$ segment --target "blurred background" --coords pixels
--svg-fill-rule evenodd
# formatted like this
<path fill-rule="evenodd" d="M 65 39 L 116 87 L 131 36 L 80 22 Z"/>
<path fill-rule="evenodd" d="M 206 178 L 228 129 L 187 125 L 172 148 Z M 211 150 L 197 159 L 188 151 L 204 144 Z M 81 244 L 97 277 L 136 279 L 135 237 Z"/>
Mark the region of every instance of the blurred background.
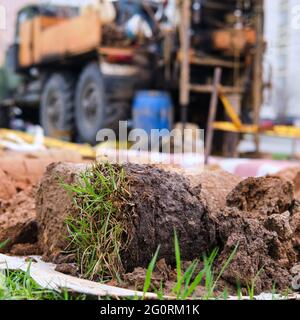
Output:
<path fill-rule="evenodd" d="M 102 128 L 111 128 L 117 131 L 118 120 L 129 120 L 130 128 L 157 129 L 171 129 L 181 124 L 185 127 L 206 129 L 206 154 L 228 157 L 268 157 L 268 153 L 280 158 L 296 158 L 300 150 L 296 141 L 300 138 L 300 110 L 298 103 L 300 96 L 300 65 L 298 55 L 300 44 L 300 0 L 232 0 L 228 1 L 206 0 L 133 1 L 73 0 L 32 1 L 23 0 L 7 1 L 1 0 L 0 11 L 2 21 L 0 31 L 0 72 L 1 126 L 28 132 L 33 125 L 40 124 L 46 135 L 59 139 L 81 143 L 96 144 L 96 132 Z"/>

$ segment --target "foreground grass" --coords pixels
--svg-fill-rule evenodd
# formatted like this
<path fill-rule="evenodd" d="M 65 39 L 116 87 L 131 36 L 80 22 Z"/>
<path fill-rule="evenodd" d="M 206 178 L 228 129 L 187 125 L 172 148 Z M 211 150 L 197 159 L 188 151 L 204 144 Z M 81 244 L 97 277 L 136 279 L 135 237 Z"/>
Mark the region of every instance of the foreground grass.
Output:
<path fill-rule="evenodd" d="M 196 260 L 185 270 L 182 269 L 181 253 L 178 238 L 176 232 L 174 232 L 174 241 L 176 261 L 176 269 L 177 279 L 171 292 L 168 292 L 168 296 L 172 296 L 175 300 L 200 299 L 197 295 L 197 290 L 200 286 L 204 293 L 200 296 L 202 300 L 213 300 L 215 299 L 228 300 L 228 292 L 226 288 L 221 292 L 215 292 L 223 273 L 232 261 L 239 246 L 237 245 L 225 263 L 220 267 L 220 271 L 216 274 L 213 267 L 219 251 L 216 249 L 208 256 L 204 256 L 202 261 L 203 267 L 197 272 L 200 261 Z M 0 272 L 0 300 L 84 300 L 97 299 L 97 297 L 90 297 L 80 294 L 72 294 L 65 290 L 58 292 L 51 290 L 44 289 L 37 284 L 30 276 L 30 264 L 27 272 L 17 271 L 4 271 Z M 147 270 L 143 291 L 143 297 L 127 298 L 136 300 L 145 299 L 148 292 L 155 292 L 159 300 L 164 300 L 165 293 L 163 289 L 164 284 L 162 282 L 159 290 L 153 288 L 152 277 L 159 254 L 160 247 L 158 248 L 152 259 Z M 255 283 L 254 279 L 251 286 L 248 290 L 249 299 L 254 299 Z M 243 298 L 240 290 L 237 286 L 237 296 L 241 301 Z M 101 299 L 110 299 L 110 297 L 102 297 Z"/>
<path fill-rule="evenodd" d="M 7 271 L 9 270 L 0 272 L 0 300 L 37 300 L 63 301 L 76 300 L 78 301 L 103 299 L 104 300 L 111 300 L 111 297 L 103 297 L 99 298 L 92 296 L 87 296 L 83 294 L 79 294 L 71 293 L 66 290 L 59 292 L 52 290 L 42 288 L 30 277 L 29 272 L 17 271 Z M 190 268 L 184 273 L 178 277 L 179 281 L 174 288 L 173 295 L 175 300 L 184 300 L 192 298 L 192 293 L 196 288 L 198 282 L 206 276 L 210 274 L 209 266 L 211 262 L 212 256 L 207 259 L 206 267 L 196 276 L 194 280 L 190 282 L 192 272 L 195 268 L 195 264 L 192 264 Z M 205 300 L 228 300 L 229 297 L 226 289 L 217 295 L 213 294 L 211 290 L 217 282 L 212 280 L 212 278 L 208 278 L 205 282 L 205 286 L 207 293 L 200 299 Z M 151 285 L 151 276 L 153 265 L 153 261 L 148 268 L 147 276 L 144 287 L 144 295 L 148 291 Z M 156 293 L 159 300 L 164 300 L 163 290 L 157 290 Z M 123 298 L 123 300 L 144 300 L 145 296 L 141 298 Z M 240 290 L 237 291 L 237 296 L 239 300 L 244 300 Z M 254 300 L 254 295 L 249 295 L 250 300 Z M 273 300 L 277 299 L 275 292 L 273 294 Z"/>
<path fill-rule="evenodd" d="M 238 248 L 237 244 L 225 263 L 221 267 L 219 273 L 215 275 L 214 266 L 218 253 L 218 249 L 213 250 L 211 254 L 203 257 L 203 263 L 204 265 L 200 272 L 195 272 L 198 268 L 199 264 L 198 260 L 193 261 L 185 271 L 182 270 L 182 265 L 180 247 L 176 231 L 174 231 L 174 240 L 176 263 L 176 268 L 177 280 L 172 290 L 171 295 L 173 297 L 177 300 L 184 300 L 198 298 L 195 294 L 198 287 L 201 287 L 205 293 L 203 295 L 201 299 L 205 300 L 214 299 L 225 299 L 229 298 L 226 287 L 223 292 L 216 294 L 217 285 L 223 274 L 232 261 L 236 254 Z M 145 282 L 143 292 L 144 290 L 144 295 L 148 292 L 151 287 L 151 279 L 158 257 L 160 248 L 158 248 L 147 270 Z M 161 289 L 155 291 L 159 299 L 163 299 L 164 295 L 163 288 L 163 284 L 161 284 Z"/>
<path fill-rule="evenodd" d="M 177 280 L 171 293 L 169 294 L 177 300 L 184 300 L 197 297 L 194 294 L 198 286 L 202 286 L 207 293 L 201 299 L 227 299 L 228 297 L 226 289 L 218 298 L 215 294 L 215 289 L 219 280 L 223 273 L 234 257 L 238 246 L 234 250 L 226 262 L 222 267 L 220 273 L 214 278 L 213 265 L 218 253 L 217 249 L 213 251 L 209 257 L 203 256 L 204 267 L 199 273 L 195 273 L 200 261 L 194 261 L 183 273 L 182 266 L 179 242 L 176 232 L 174 232 L 174 240 L 176 260 L 176 266 Z M 42 288 L 30 277 L 30 263 L 26 272 L 20 271 L 12 271 L 10 270 L 0 271 L 0 300 L 86 300 L 89 298 L 85 295 L 75 294 L 71 294 L 66 290 L 59 292 Z M 147 293 L 152 287 L 152 277 L 158 257 L 160 248 L 158 248 L 147 270 L 143 291 L 144 294 L 142 298 L 136 297 L 135 300 L 144 299 Z M 163 283 L 161 283 L 161 290 L 154 290 L 160 300 L 164 299 Z M 88 297 L 91 299 L 95 299 L 95 297 Z M 105 297 L 104 299 L 109 299 L 109 297 Z"/>
<path fill-rule="evenodd" d="M 174 237 L 175 241 L 176 267 L 177 279 L 172 291 L 168 296 L 172 296 L 176 300 L 198 299 L 205 300 L 228 300 L 229 296 L 226 288 L 221 292 L 216 292 L 215 290 L 222 275 L 234 257 L 238 246 L 234 250 L 228 259 L 221 268 L 217 276 L 213 271 L 213 266 L 218 253 L 217 249 L 212 252 L 207 258 L 205 255 L 203 261 L 204 265 L 200 272 L 195 272 L 200 261 L 195 261 L 183 272 L 179 244 L 176 232 Z M 111 297 L 103 297 L 87 296 L 83 294 L 71 293 L 66 290 L 59 292 L 42 288 L 30 277 L 30 264 L 27 272 L 19 271 L 0 271 L 0 300 L 69 300 L 95 300 L 100 299 L 107 300 L 111 300 Z M 156 292 L 158 300 L 165 300 L 164 295 L 163 282 L 159 290 L 150 290 L 152 287 L 152 277 L 159 253 L 159 248 L 158 248 L 147 270 L 143 291 L 144 295 L 140 297 L 123 298 L 123 300 L 145 300 L 147 292 Z M 248 289 L 248 298 L 254 301 L 255 283 L 255 278 Z M 243 300 L 242 289 L 237 284 L 237 296 L 239 300 Z M 200 297 L 196 295 L 196 291 L 200 286 L 205 293 Z M 276 300 L 275 287 L 273 288 L 273 299 Z"/>
<path fill-rule="evenodd" d="M 87 297 L 84 295 L 75 295 L 70 293 L 66 291 L 59 292 L 42 288 L 31 278 L 29 274 L 29 269 L 27 272 L 19 271 L 7 271 L 0 271 L 0 300 L 86 300 Z"/>

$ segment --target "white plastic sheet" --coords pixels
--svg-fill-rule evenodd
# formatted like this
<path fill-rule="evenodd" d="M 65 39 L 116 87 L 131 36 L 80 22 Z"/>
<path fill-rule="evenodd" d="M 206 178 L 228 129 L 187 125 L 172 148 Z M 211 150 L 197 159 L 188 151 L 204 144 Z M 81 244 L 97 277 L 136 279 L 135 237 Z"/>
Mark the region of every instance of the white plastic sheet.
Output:
<path fill-rule="evenodd" d="M 33 257 L 30 262 L 28 258 L 18 257 L 14 257 L 0 254 L 0 270 L 8 269 L 11 270 L 20 270 L 25 271 L 29 270 L 31 276 L 42 288 L 60 291 L 61 289 L 65 289 L 79 293 L 102 297 L 108 296 L 115 297 L 142 297 L 144 293 L 135 291 L 119 288 L 70 276 L 55 271 L 55 265 L 50 263 L 43 262 L 40 257 Z M 156 294 L 146 294 L 146 298 L 151 299 L 156 298 Z"/>

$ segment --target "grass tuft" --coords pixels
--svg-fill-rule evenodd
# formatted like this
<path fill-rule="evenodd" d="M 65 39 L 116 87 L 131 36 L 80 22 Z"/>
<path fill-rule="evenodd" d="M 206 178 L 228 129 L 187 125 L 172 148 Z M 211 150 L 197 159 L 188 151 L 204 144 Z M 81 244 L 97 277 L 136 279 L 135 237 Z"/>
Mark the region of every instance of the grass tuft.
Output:
<path fill-rule="evenodd" d="M 69 191 L 73 199 L 76 210 L 76 214 L 70 214 L 66 221 L 68 232 L 69 247 L 67 249 L 68 253 L 73 253 L 76 257 L 76 261 L 80 268 L 82 276 L 87 279 L 104 281 L 112 279 L 119 279 L 119 275 L 124 272 L 120 256 L 120 252 L 125 249 L 130 239 L 130 217 L 124 212 L 120 211 L 120 204 L 129 202 L 129 194 L 125 174 L 122 168 L 108 163 L 101 163 L 93 166 L 92 168 L 81 174 L 79 181 L 72 185 L 63 184 L 64 188 Z M 124 239 L 128 239 L 126 244 Z"/>

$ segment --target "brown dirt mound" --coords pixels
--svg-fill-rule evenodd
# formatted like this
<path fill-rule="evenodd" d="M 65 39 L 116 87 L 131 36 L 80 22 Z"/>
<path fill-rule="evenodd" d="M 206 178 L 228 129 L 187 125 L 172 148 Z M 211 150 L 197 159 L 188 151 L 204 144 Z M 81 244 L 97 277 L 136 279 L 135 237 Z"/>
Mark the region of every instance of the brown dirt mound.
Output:
<path fill-rule="evenodd" d="M 256 279 L 256 288 L 258 292 L 265 290 L 271 290 L 274 283 L 278 289 L 285 289 L 291 286 L 290 270 L 299 260 L 299 251 L 295 230 L 299 230 L 299 218 L 298 207 L 295 203 L 292 183 L 276 177 L 256 178 L 250 178 L 243 181 L 227 196 L 227 207 L 218 214 L 218 232 L 219 240 L 222 245 L 222 252 L 219 260 L 220 264 L 224 263 L 237 244 L 239 244 L 238 250 L 233 262 L 227 269 L 222 278 L 232 284 L 239 280 L 242 286 L 251 286 L 253 280 Z"/>
<path fill-rule="evenodd" d="M 6 151 L 1 152 L 0 163 L 0 243 L 9 241 L 2 252 L 10 252 L 17 255 L 26 255 L 30 253 L 35 254 L 39 251 L 37 247 L 33 247 L 31 243 L 37 241 L 37 229 L 35 203 L 35 196 L 36 190 L 35 186 L 41 178 L 49 164 L 60 159 L 66 161 L 82 162 L 82 157 L 76 152 L 69 152 L 57 150 L 45 150 L 47 151 L 28 153 L 22 153 Z"/>
<path fill-rule="evenodd" d="M 187 260 L 191 260 L 208 251 L 216 244 L 216 239 L 215 228 L 213 218 L 206 202 L 202 201 L 201 196 L 203 190 L 200 185 L 200 180 L 196 187 L 191 186 L 189 181 L 185 176 L 162 170 L 149 166 L 126 165 L 125 169 L 126 175 L 129 178 L 131 198 L 134 205 L 134 236 L 127 249 L 122 255 L 122 262 L 126 265 L 125 270 L 131 270 L 137 266 L 146 267 L 149 263 L 153 254 L 160 244 L 160 258 L 164 258 L 169 264 L 174 264 L 175 257 L 173 239 L 175 228 L 179 236 L 182 253 L 182 259 Z"/>
<path fill-rule="evenodd" d="M 13 245 L 20 243 L 33 243 L 37 241 L 37 230 L 36 215 L 34 193 L 35 195 L 35 189 L 27 189 L 29 190 L 19 192 L 19 193 L 9 201 L 5 202 L 0 202 L 0 243 L 8 241 L 7 245 L 0 251 L 4 252 L 9 252 Z"/>
<path fill-rule="evenodd" d="M 263 178 L 249 178 L 241 182 L 227 197 L 227 203 L 228 207 L 233 207 L 245 212 L 251 212 L 252 214 L 267 215 L 278 213 L 282 213 L 288 210 L 294 204 L 294 191 L 293 186 L 290 182 L 285 182 L 281 179 L 276 177 L 265 177 Z"/>

